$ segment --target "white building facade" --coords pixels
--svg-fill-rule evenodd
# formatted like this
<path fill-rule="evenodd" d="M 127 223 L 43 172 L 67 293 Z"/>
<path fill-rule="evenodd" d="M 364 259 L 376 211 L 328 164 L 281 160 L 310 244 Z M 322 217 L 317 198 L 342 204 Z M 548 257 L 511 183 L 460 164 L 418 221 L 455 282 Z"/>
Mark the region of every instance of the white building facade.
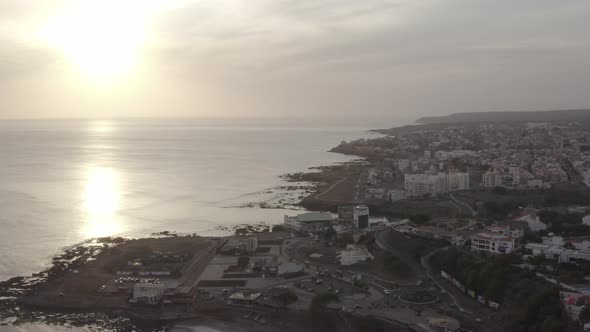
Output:
<path fill-rule="evenodd" d="M 478 252 L 485 252 L 495 254 L 508 254 L 512 252 L 515 248 L 515 239 L 509 235 L 505 235 L 501 233 L 487 232 L 483 232 L 472 236 L 471 241 L 471 250 Z"/>
<path fill-rule="evenodd" d="M 161 299 L 164 295 L 167 287 L 163 284 L 141 283 L 137 283 L 134 287 L 133 296 L 129 302 L 136 304 L 144 304 L 155 305 L 159 303 Z"/>
<path fill-rule="evenodd" d="M 422 196 L 426 194 L 437 195 L 435 194 L 445 193 L 454 190 L 462 190 L 469 189 L 469 173 L 439 173 L 437 174 L 406 174 L 404 177 L 404 187 L 406 196 Z"/>

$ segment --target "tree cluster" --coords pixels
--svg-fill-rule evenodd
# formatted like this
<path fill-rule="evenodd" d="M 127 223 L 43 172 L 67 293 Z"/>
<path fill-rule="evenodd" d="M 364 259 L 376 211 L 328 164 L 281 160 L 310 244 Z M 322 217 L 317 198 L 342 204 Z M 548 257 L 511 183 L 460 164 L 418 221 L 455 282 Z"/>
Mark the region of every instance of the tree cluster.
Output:
<path fill-rule="evenodd" d="M 567 323 L 561 318 L 562 308 L 560 302 L 558 288 L 537 276 L 531 271 L 519 269 L 513 265 L 520 262 L 519 257 L 510 255 L 497 256 L 488 261 L 480 259 L 454 248 L 440 252 L 433 256 L 431 260 L 433 265 L 451 275 L 469 289 L 473 290 L 487 299 L 501 304 L 503 320 L 508 324 L 506 328 L 512 331 L 566 331 Z"/>

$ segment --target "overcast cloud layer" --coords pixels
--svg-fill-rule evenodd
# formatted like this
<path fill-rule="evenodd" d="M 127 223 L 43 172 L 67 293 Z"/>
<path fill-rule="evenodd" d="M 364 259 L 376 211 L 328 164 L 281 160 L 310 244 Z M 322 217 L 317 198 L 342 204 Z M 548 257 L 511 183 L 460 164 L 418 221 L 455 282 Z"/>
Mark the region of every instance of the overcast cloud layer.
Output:
<path fill-rule="evenodd" d="M 590 108 L 590 1 L 499 0 L 380 0 L 370 1 L 348 0 L 223 0 L 177 1 L 161 9 L 150 24 L 150 36 L 137 69 L 126 78 L 111 86 L 96 86 L 78 78 L 58 51 L 35 40 L 33 30 L 49 15 L 69 1 L 3 0 L 0 6 L 0 118 L 76 117 L 261 116 L 316 115 L 417 117 L 467 111 L 528 110 Z"/>

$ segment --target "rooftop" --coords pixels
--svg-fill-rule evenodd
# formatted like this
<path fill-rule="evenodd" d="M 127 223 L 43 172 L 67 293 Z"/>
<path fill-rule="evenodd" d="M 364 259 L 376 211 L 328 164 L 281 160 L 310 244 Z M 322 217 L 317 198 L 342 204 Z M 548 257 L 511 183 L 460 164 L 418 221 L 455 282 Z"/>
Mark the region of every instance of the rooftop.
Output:
<path fill-rule="evenodd" d="M 291 216 L 288 218 L 294 218 L 299 222 L 314 222 L 331 221 L 333 218 L 331 213 L 327 212 L 308 212 L 310 213 L 306 213 L 300 214 L 296 216 Z"/>

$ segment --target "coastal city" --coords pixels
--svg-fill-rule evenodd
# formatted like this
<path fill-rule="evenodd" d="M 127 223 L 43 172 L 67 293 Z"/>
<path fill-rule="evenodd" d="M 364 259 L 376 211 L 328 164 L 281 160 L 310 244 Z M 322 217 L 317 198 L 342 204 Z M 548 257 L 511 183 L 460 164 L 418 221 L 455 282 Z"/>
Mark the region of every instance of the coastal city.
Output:
<path fill-rule="evenodd" d="M 309 211 L 285 215 L 282 223 L 261 227 L 245 226 L 236 228 L 233 236 L 213 237 L 162 232 L 145 239 L 102 238 L 89 241 L 54 258 L 52 267 L 29 278 L 14 278 L 1 283 L 2 297 L 11 298 L 24 307 L 56 310 L 115 310 L 154 324 L 207 317 L 238 322 L 259 330 L 322 328 L 341 331 L 361 331 L 372 328 L 405 331 L 506 331 L 522 323 L 542 332 L 590 329 L 590 213 L 588 184 L 590 173 L 590 131 L 579 123 L 526 122 L 522 123 L 476 123 L 410 126 L 378 131 L 379 137 L 342 143 L 332 151 L 358 156 L 364 159 L 323 168 L 319 172 L 290 174 L 292 181 L 304 181 L 313 175 L 316 190 L 299 203 Z M 25 321 L 39 318 L 40 312 L 22 310 L 12 303 L 2 302 L 3 315 Z"/>
<path fill-rule="evenodd" d="M 590 41 L 590 1 L 284 0 L 0 0 L 0 332 L 590 332 Z"/>

